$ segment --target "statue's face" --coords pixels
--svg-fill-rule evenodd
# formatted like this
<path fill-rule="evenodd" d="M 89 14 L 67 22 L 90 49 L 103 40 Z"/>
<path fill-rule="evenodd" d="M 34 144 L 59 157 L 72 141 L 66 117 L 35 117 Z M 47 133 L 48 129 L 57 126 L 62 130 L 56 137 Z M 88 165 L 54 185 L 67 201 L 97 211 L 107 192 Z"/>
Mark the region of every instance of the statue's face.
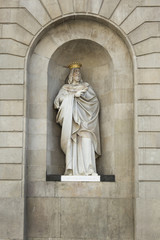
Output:
<path fill-rule="evenodd" d="M 77 69 L 74 69 L 73 76 L 73 81 L 78 82 L 80 82 L 81 78 L 81 73 L 79 68 L 75 68 Z"/>

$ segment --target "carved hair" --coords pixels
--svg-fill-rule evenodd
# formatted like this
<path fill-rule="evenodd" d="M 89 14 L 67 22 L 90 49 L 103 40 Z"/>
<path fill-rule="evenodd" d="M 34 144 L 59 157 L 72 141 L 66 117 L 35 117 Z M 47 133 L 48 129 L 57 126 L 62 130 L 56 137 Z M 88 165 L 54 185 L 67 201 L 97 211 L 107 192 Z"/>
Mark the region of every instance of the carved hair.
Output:
<path fill-rule="evenodd" d="M 74 69 L 71 69 L 68 77 L 68 84 L 72 84 L 73 80 L 73 75 L 76 68 L 72 68 Z M 82 78 L 81 77 L 80 82 L 83 82 Z"/>

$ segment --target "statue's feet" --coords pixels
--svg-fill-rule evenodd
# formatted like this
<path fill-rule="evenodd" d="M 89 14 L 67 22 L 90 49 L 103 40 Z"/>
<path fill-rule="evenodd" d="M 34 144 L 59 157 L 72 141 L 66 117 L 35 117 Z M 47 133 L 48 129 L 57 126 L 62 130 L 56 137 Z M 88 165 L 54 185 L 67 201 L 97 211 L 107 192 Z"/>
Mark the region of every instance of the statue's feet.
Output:
<path fill-rule="evenodd" d="M 65 175 L 72 176 L 73 174 L 73 170 L 71 169 L 69 169 L 67 170 Z"/>
<path fill-rule="evenodd" d="M 97 176 L 99 175 L 95 172 L 94 171 L 92 167 L 91 166 L 88 172 L 88 175 L 91 176 Z"/>
<path fill-rule="evenodd" d="M 92 172 L 92 176 L 98 176 L 98 174 L 94 172 L 93 174 Z"/>

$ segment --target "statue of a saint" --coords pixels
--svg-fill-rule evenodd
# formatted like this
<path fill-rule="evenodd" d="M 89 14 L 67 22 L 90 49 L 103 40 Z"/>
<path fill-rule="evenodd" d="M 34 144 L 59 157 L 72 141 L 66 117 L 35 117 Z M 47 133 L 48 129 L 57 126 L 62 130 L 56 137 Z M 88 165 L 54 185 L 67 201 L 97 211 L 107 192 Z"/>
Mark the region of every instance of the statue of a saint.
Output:
<path fill-rule="evenodd" d="M 74 63 L 67 66 L 70 68 L 70 72 L 68 80 L 68 84 L 63 85 L 55 99 L 54 106 L 58 111 L 56 118 L 56 122 L 62 126 L 61 139 L 61 147 L 66 156 L 66 166 L 65 175 L 97 175 L 96 168 L 96 159 L 100 154 L 100 145 L 99 122 L 98 116 L 99 114 L 99 102 L 94 91 L 88 83 L 82 81 L 80 69 L 81 65 L 80 63 Z"/>

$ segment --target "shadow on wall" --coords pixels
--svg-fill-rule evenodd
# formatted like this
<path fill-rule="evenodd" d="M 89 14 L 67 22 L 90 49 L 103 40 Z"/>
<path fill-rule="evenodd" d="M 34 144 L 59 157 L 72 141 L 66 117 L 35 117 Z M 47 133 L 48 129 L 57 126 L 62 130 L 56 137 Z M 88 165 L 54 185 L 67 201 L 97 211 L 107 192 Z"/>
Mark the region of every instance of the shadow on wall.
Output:
<path fill-rule="evenodd" d="M 51 58 L 49 65 L 48 72 L 48 96 L 47 101 L 48 105 L 47 110 L 47 174 L 64 174 L 65 164 L 65 156 L 62 151 L 60 147 L 60 143 L 61 127 L 57 124 L 55 120 L 57 111 L 53 107 L 53 103 L 56 96 L 61 87 L 64 83 L 69 73 L 69 69 L 64 67 L 75 61 L 82 62 L 82 75 L 83 81 L 88 82 L 93 88 L 97 95 L 100 102 L 101 109 L 100 112 L 100 126 L 101 134 L 102 156 L 97 159 L 97 170 L 99 174 L 112 174 L 114 170 L 110 163 L 113 162 L 114 155 L 113 150 L 113 145 L 109 150 L 107 147 L 107 140 L 110 140 L 110 145 L 114 144 L 114 72 L 112 60 L 107 51 L 103 47 L 96 43 L 90 40 L 79 39 L 67 42 L 57 49 Z"/>

